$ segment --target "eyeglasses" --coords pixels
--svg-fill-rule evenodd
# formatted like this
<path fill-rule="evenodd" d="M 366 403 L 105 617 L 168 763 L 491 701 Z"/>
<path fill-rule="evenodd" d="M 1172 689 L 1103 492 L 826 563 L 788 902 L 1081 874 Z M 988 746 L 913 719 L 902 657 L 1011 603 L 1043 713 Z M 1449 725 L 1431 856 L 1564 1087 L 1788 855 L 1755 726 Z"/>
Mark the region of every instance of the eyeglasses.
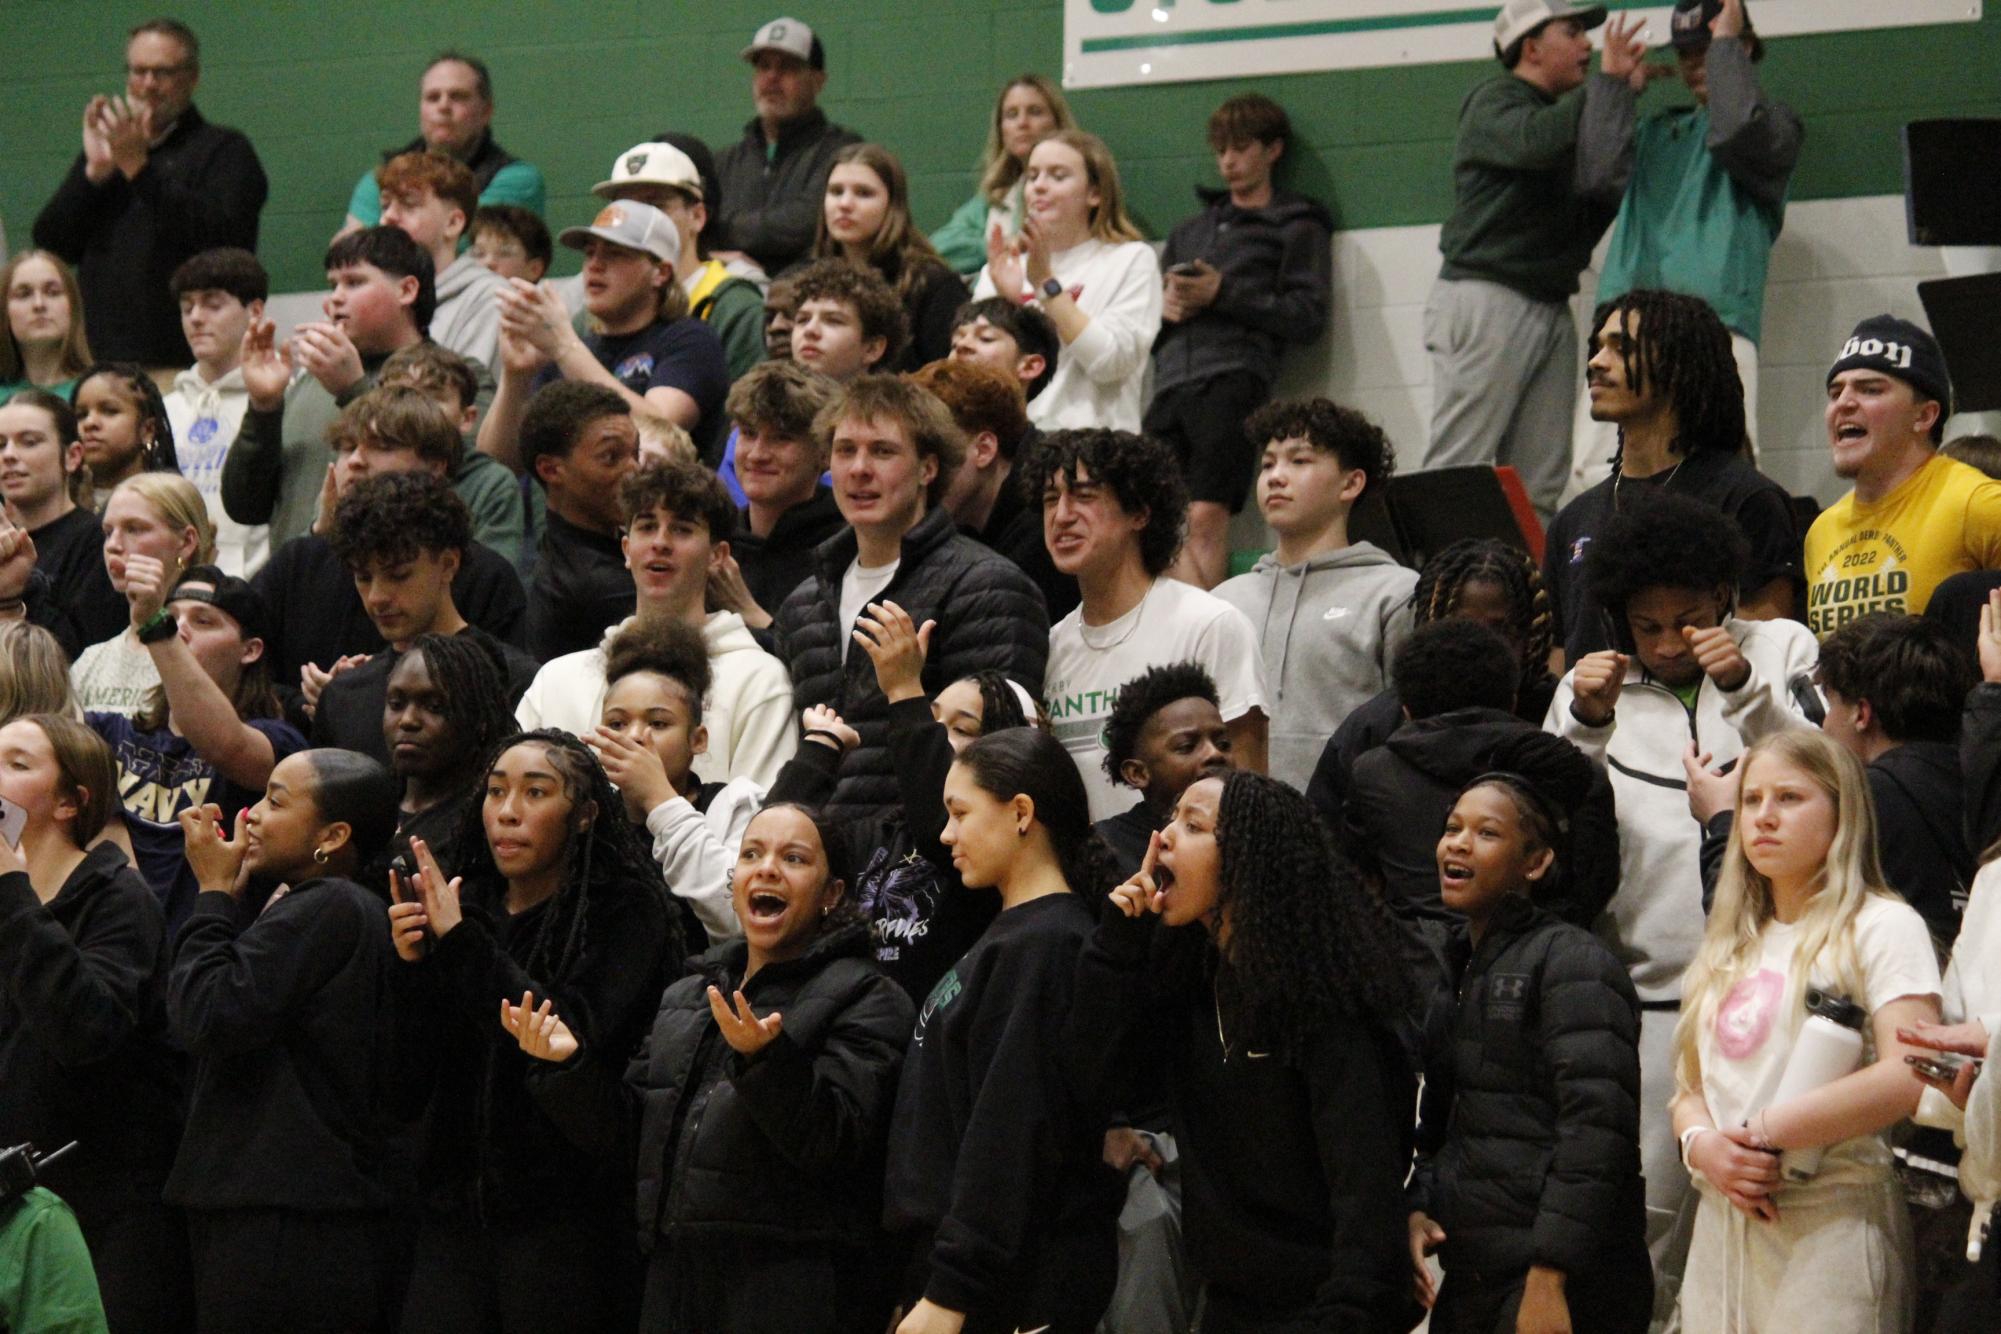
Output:
<path fill-rule="evenodd" d="M 180 64 L 172 65 L 138 66 L 129 65 L 125 68 L 129 78 L 135 81 L 165 81 L 188 72 L 192 64 L 185 62 Z"/>

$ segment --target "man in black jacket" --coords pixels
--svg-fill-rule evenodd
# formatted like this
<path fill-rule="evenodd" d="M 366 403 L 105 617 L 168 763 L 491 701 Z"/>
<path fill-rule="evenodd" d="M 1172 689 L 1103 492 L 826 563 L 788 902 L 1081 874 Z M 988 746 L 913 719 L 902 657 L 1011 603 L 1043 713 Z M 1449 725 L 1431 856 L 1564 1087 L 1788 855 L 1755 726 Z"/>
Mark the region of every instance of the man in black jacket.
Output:
<path fill-rule="evenodd" d="M 754 67 L 753 94 L 758 114 L 746 126 L 743 139 L 723 150 L 715 162 L 723 201 L 712 243 L 724 259 L 729 251 L 745 253 L 774 275 L 805 256 L 811 246 L 835 152 L 861 140 L 855 132 L 830 122 L 816 104 L 826 82 L 824 47 L 808 25 L 791 18 L 778 18 L 763 24 L 741 56 Z"/>
<path fill-rule="evenodd" d="M 1225 189 L 1196 189 L 1204 209 L 1174 229 L 1161 257 L 1165 285 L 1162 328 L 1154 346 L 1155 394 L 1144 428 L 1176 449 L 1191 493 L 1187 536 L 1176 574 L 1211 589 L 1227 575 L 1227 527 L 1247 498 L 1262 440 L 1253 445 L 1242 428 L 1248 415 L 1267 400 L 1283 347 L 1317 340 L 1326 325 L 1331 301 L 1331 218 L 1320 202 L 1274 188 L 1272 175 L 1290 140 L 1289 118 L 1275 101 L 1256 93 L 1231 97 L 1212 114 L 1207 133 Z"/>
<path fill-rule="evenodd" d="M 519 445 L 522 466 L 547 495 L 547 514 L 528 600 L 527 649 L 540 661 L 598 646 L 606 628 L 633 614 L 637 599 L 620 543 L 619 484 L 638 464 L 638 433 L 625 395 L 590 381 L 561 380 L 537 391 L 520 420 Z"/>
<path fill-rule="evenodd" d="M 268 183 L 252 145 L 241 132 L 208 123 L 190 101 L 200 79 L 200 49 L 195 33 L 179 21 L 162 17 L 132 28 L 126 48 L 127 94 L 122 98 L 95 96 L 83 110 L 82 151 L 33 226 L 35 244 L 56 253 L 78 268 L 91 345 L 100 358 L 136 361 L 151 367 L 182 367 L 193 361 L 168 282 L 178 265 L 198 252 L 227 245 L 254 252 Z"/>
<path fill-rule="evenodd" d="M 790 594 L 776 618 L 779 653 L 793 675 L 795 706 L 830 705 L 860 734 L 861 744 L 848 758 L 828 811 L 840 820 L 876 813 L 899 799 L 894 767 L 885 743 L 888 707 L 867 654 L 852 646 L 855 623 L 867 605 L 894 602 L 921 628 L 931 621 L 922 683 L 928 695 L 983 668 L 999 670 L 1031 690 L 1042 680 L 1048 649 L 1048 618 L 1039 593 L 1015 565 L 958 532 L 939 502 L 964 453 L 963 437 L 941 401 L 898 377 L 865 375 L 852 382 L 817 423 L 830 448 L 836 501 L 850 525 L 816 550 L 814 577 Z"/>
<path fill-rule="evenodd" d="M 1853 620 L 1822 642 L 1816 678 L 1828 707 L 1821 728 L 1864 763 L 1876 811 L 1878 847 L 1887 881 L 1918 911 L 1943 947 L 1955 940 L 1976 865 L 1977 849 L 1968 844 L 1959 745 L 1962 707 L 1976 682 L 1963 651 L 1944 628 L 1923 617 L 1878 613 Z"/>

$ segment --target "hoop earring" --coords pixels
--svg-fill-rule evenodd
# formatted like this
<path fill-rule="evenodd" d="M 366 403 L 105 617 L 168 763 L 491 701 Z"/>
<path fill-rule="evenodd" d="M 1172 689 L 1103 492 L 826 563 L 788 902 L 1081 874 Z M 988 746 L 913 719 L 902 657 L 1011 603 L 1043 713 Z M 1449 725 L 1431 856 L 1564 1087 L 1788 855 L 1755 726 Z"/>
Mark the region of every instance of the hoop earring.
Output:
<path fill-rule="evenodd" d="M 313 854 L 313 859 L 317 864 L 324 865 L 328 864 L 328 856 L 324 847 L 315 847 Z"/>

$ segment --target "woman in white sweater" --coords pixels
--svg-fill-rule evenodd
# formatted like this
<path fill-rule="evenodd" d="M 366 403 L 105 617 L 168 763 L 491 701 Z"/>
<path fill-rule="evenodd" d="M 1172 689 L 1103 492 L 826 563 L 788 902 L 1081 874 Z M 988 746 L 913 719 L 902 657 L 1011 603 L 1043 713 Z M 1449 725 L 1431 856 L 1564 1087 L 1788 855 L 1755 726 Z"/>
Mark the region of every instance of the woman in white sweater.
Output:
<path fill-rule="evenodd" d="M 999 294 L 1020 303 L 1037 301 L 1057 329 L 1062 345 L 1055 373 L 1045 390 L 1029 404 L 1029 419 L 1042 430 L 1101 427 L 1137 432 L 1141 423 L 1143 381 L 1149 353 L 1161 322 L 1162 284 L 1156 256 L 1126 214 L 1116 165 L 1104 143 L 1091 133 L 1068 129 L 1040 142 L 1030 154 L 1025 179 L 1026 217 L 1019 235 L 1009 240 L 995 227 L 988 237 L 988 261 L 976 284 L 975 299 Z"/>

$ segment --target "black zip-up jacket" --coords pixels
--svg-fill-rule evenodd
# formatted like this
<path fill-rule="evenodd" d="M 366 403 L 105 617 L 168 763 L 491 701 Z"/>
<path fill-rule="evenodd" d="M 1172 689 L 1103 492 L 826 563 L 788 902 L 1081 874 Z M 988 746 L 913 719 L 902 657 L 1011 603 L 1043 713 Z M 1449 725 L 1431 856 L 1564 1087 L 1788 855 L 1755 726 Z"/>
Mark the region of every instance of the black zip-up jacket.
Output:
<path fill-rule="evenodd" d="M 1639 1001 L 1625 969 L 1596 937 L 1512 895 L 1501 904 L 1476 949 L 1462 927 L 1454 937 L 1450 960 L 1457 991 L 1438 994 L 1427 1029 L 1427 1059 L 1417 1135 L 1417 1166 L 1407 1190 L 1409 1208 L 1429 1213 L 1448 1235 L 1440 1256 L 1449 1276 L 1456 1268 L 1492 1282 L 1512 1281 L 1538 1263 L 1572 1275 L 1634 1263 L 1646 1274 L 1644 1187 L 1639 1164 Z"/>
<path fill-rule="evenodd" d="M 743 250 L 773 275 L 807 255 L 811 248 L 833 157 L 842 147 L 862 141 L 854 131 L 832 123 L 817 107 L 781 128 L 775 149 L 767 147 L 760 120 L 753 118 L 746 124 L 743 137 L 716 156 L 716 173 L 722 198 L 711 217 L 716 233 L 708 239 L 712 248 Z"/>
<path fill-rule="evenodd" d="M 1248 371 L 1270 384 L 1285 345 L 1311 343 L 1325 331 L 1331 307 L 1331 216 L 1320 202 L 1286 191 L 1275 191 L 1269 205 L 1246 210 L 1231 203 L 1228 191 L 1196 187 L 1204 209 L 1175 227 L 1159 260 L 1163 272 L 1179 263 L 1204 260 L 1222 273 L 1216 301 L 1191 320 L 1163 324 L 1153 347 L 1156 392 L 1237 371 Z"/>
<path fill-rule="evenodd" d="M 76 265 L 92 349 L 100 360 L 132 360 L 151 367 L 183 367 L 193 362 L 169 285 L 174 270 L 194 253 L 228 245 L 256 252 L 261 210 L 268 196 L 267 179 L 249 139 L 237 130 L 209 123 L 191 104 L 176 121 L 163 142 L 149 151 L 146 166 L 130 181 L 116 169 L 101 185 L 88 181 L 81 151 L 33 226 L 34 243 Z"/>
<path fill-rule="evenodd" d="M 927 696 L 982 669 L 998 669 L 1033 692 L 1040 688 L 1047 659 L 1049 624 L 1040 593 L 1019 567 L 957 531 L 946 509 L 930 510 L 902 539 L 900 565 L 876 600 L 897 602 L 920 627 L 927 619 L 936 621 L 921 679 Z M 814 577 L 793 591 L 777 615 L 779 656 L 786 662 L 794 682 L 795 708 L 830 704 L 861 737 L 861 745 L 849 754 L 827 814 L 839 821 L 883 812 L 899 795 L 886 740 L 888 710 L 868 654 L 857 647 L 841 658 L 854 626 L 838 624 L 842 579 L 858 553 L 855 532 L 844 527 L 814 552 Z"/>
<path fill-rule="evenodd" d="M 25 871 L 0 875 L 0 1146 L 32 1141 L 45 1154 L 75 1139 L 79 1147 L 47 1171 L 41 1181 L 71 1204 L 87 1232 L 123 1208 L 156 1204 L 181 1135 L 181 1063 L 167 1043 L 165 1011 L 167 960 L 164 917 L 157 897 L 114 845 L 92 847 L 47 905 L 41 904 Z"/>
<path fill-rule="evenodd" d="M 180 934 L 169 983 L 168 1014 L 173 1033 L 196 1061 L 187 1127 L 166 1188 L 168 1202 L 196 1209 L 262 1208 L 312 1212 L 387 1209 L 403 1192 L 391 1147 L 390 1079 L 397 1031 L 391 972 L 395 957 L 382 899 L 349 880 L 323 877 L 301 883 L 260 911 L 223 892 L 202 892 Z"/>
<path fill-rule="evenodd" d="M 1116 1271 L 1115 1221 L 1124 1192 L 1122 1182 L 1101 1160 L 1106 1117 L 1092 1107 L 1070 1035 L 1078 957 L 1092 929 L 1094 908 L 1073 894 L 1054 894 L 1005 910 L 934 989 L 921 1008 L 895 1103 L 884 1194 L 885 1225 L 928 1242 L 924 1296 L 949 1309 L 1008 1319 L 1024 1329 L 1055 1322 L 1066 1328 L 1094 1325 L 1111 1297 Z"/>
<path fill-rule="evenodd" d="M 1183 1178 L 1183 1235 L 1190 1264 L 1209 1287 L 1212 1312 L 1228 1312 L 1226 1323 L 1207 1322 L 1204 1329 L 1401 1334 L 1407 1327 L 1408 1264 L 1402 1183 L 1410 1152 L 1409 1111 L 1417 1086 L 1396 1036 L 1360 1019 L 1325 1023 L 1296 1055 L 1275 1050 L 1233 1022 L 1230 977 L 1201 927 L 1164 928 L 1151 915 L 1133 920 L 1110 903 L 1079 962 L 1075 1008 L 1080 1046 L 1093 1049 L 1110 1098 L 1136 1068 L 1166 1070 Z"/>
<path fill-rule="evenodd" d="M 468 893 L 462 923 L 434 944 L 427 959 L 415 964 L 396 963 L 399 992 L 418 1035 L 407 1051 L 418 1064 L 405 1070 L 404 1107 L 430 1106 L 420 1154 L 419 1179 L 424 1205 L 433 1212 L 468 1215 L 483 1223 L 570 1207 L 624 1210 L 631 1186 L 628 1170 L 579 1151 L 539 1108 L 527 1089 L 529 1058 L 497 1022 L 498 1002 L 532 992 L 538 1003 L 548 1000 L 585 1049 L 625 1055 L 637 1048 L 680 954 L 665 896 L 656 886 L 636 883 L 597 890 L 589 907 L 579 954 L 562 978 L 535 977 L 525 966 L 553 899 L 511 917 L 497 899 Z"/>
<path fill-rule="evenodd" d="M 1428 919 L 1450 923 L 1461 919 L 1441 901 L 1436 849 L 1456 797 L 1469 781 L 1490 769 L 1493 750 L 1510 737 L 1541 729 L 1507 712 L 1475 706 L 1403 723 L 1383 744 L 1360 755 L 1354 762 L 1338 832 L 1343 850 L 1360 870 L 1382 882 L 1388 906 L 1400 920 Z M 1584 804 L 1573 816 L 1561 885 L 1553 896 L 1537 898 L 1538 903 L 1577 925 L 1589 926 L 1618 888 L 1620 873 L 1618 830 L 1611 785 L 1602 772 L 1597 772 Z"/>
<path fill-rule="evenodd" d="M 628 1063 L 620 1053 L 583 1051 L 567 1065 L 538 1064 L 528 1079 L 537 1103 L 581 1148 L 627 1166 L 637 1160 L 639 1244 L 651 1250 L 656 1237 L 733 1236 L 867 1248 L 879 1222 L 879 1193 L 889 1114 L 916 1007 L 870 960 L 867 929 L 855 923 L 824 933 L 798 959 L 768 964 L 742 984 L 748 949 L 742 941 L 726 942 L 689 961 L 690 973 L 666 989 L 650 1033 Z M 757 1014 L 782 1013 L 782 1035 L 749 1059 L 736 1054 L 720 1034 L 706 996 L 711 984 L 728 996 L 740 986 Z"/>

